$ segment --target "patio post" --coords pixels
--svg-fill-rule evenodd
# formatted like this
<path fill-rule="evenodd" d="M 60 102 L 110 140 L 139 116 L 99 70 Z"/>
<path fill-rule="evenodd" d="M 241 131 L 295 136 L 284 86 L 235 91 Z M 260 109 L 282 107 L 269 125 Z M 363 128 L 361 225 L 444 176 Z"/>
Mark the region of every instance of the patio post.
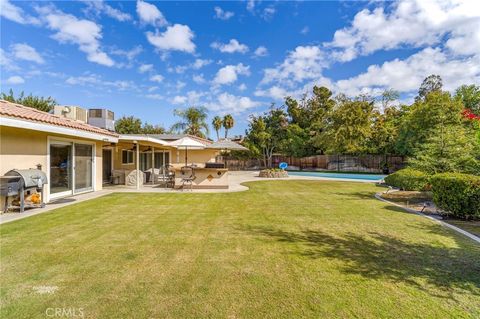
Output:
<path fill-rule="evenodd" d="M 140 175 L 139 168 L 140 162 L 140 153 L 139 151 L 140 145 L 137 140 L 136 142 L 135 140 L 136 146 L 136 188 L 137 190 L 140 189 L 140 179 L 139 181 Z"/>
<path fill-rule="evenodd" d="M 152 145 L 152 150 L 151 163 L 152 171 L 150 177 L 151 175 L 151 183 L 153 186 L 154 182 L 154 171 L 155 167 L 154 162 L 155 156 L 154 158 L 155 150 L 153 146 Z"/>

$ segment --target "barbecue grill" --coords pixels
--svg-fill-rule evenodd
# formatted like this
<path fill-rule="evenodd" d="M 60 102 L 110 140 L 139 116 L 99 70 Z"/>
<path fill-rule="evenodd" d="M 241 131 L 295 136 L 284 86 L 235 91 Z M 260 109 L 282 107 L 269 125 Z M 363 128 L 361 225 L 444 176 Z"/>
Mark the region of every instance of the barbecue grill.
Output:
<path fill-rule="evenodd" d="M 1 183 L 0 192 L 2 196 L 5 196 L 5 212 L 9 209 L 8 201 L 8 197 L 19 196 L 19 206 L 20 212 L 23 212 L 25 208 L 40 207 L 44 207 L 44 184 L 48 183 L 46 174 L 38 169 L 31 169 L 19 170 L 15 169 L 10 171 L 0 178 Z M 25 203 L 25 195 L 28 195 L 39 192 L 40 190 L 41 196 L 39 203 Z"/>

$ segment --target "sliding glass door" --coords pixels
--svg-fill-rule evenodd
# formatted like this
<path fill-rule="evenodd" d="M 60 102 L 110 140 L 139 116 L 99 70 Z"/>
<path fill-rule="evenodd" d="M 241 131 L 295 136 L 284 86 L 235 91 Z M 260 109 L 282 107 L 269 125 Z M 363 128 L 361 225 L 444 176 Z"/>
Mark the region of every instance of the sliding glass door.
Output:
<path fill-rule="evenodd" d="M 75 193 L 92 190 L 93 186 L 93 146 L 86 144 L 74 144 L 75 151 L 74 153 L 75 163 L 74 167 L 75 177 Z"/>
<path fill-rule="evenodd" d="M 57 142 L 50 144 L 50 194 L 58 196 L 62 196 L 71 195 L 73 190 L 72 161 L 73 154 L 72 149 L 72 145 L 69 143 Z"/>
<path fill-rule="evenodd" d="M 50 158 L 49 162 L 50 170 L 50 181 L 49 179 L 50 194 L 52 198 L 66 196 L 87 191 L 93 190 L 94 176 L 94 149 L 92 144 L 87 144 L 58 141 L 52 141 L 49 146 Z"/>

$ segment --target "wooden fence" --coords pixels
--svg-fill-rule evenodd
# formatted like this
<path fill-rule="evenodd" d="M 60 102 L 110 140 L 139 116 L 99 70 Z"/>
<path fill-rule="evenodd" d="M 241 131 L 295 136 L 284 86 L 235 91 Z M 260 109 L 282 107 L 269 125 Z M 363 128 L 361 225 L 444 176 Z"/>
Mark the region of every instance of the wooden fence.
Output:
<path fill-rule="evenodd" d="M 277 168 L 280 162 L 286 162 L 291 170 L 318 170 L 331 171 L 358 172 L 381 173 L 386 162 L 390 172 L 392 172 L 405 167 L 405 157 L 401 156 L 386 155 L 361 155 L 357 156 L 347 155 L 318 155 L 300 158 L 276 155 L 272 159 L 272 166 Z M 264 168 L 263 160 L 254 159 L 242 160 L 225 157 L 221 157 L 217 160 L 224 162 L 227 168 L 231 170 L 247 170 Z"/>

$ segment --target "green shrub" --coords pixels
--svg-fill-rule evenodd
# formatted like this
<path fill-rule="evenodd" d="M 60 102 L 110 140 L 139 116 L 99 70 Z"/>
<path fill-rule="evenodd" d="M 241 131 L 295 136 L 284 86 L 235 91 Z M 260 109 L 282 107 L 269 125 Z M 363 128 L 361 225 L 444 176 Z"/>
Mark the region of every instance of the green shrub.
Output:
<path fill-rule="evenodd" d="M 406 168 L 389 175 L 385 178 L 385 182 L 390 186 L 398 188 L 402 190 L 411 191 L 417 191 L 426 190 L 428 187 L 429 179 L 428 175 L 420 171 L 409 168 Z"/>
<path fill-rule="evenodd" d="M 458 173 L 443 173 L 434 175 L 431 179 L 433 199 L 437 207 L 446 212 L 456 217 L 469 219 L 472 218 L 480 218 L 480 177 L 478 176 Z"/>

